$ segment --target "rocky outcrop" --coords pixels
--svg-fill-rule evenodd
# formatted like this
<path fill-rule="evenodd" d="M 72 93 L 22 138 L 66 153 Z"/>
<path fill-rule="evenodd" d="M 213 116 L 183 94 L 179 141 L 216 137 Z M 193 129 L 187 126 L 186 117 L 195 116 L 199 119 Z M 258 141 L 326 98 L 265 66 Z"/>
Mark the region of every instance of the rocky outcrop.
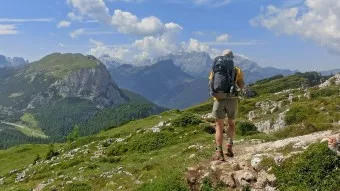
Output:
<path fill-rule="evenodd" d="M 318 86 L 321 88 L 323 88 L 328 87 L 332 85 L 340 85 L 340 73 L 337 74 L 329 79 L 323 83 Z"/>
<path fill-rule="evenodd" d="M 56 94 L 64 98 L 69 97 L 76 97 L 93 101 L 98 106 L 96 107 L 102 108 L 114 105 L 118 105 L 127 101 L 127 99 L 122 93 L 119 89 L 117 85 L 113 82 L 110 75 L 103 64 L 99 63 L 97 67 L 91 68 L 84 68 L 77 71 L 73 72 L 67 76 L 63 79 L 57 81 L 50 86 L 49 91 L 56 91 Z"/>

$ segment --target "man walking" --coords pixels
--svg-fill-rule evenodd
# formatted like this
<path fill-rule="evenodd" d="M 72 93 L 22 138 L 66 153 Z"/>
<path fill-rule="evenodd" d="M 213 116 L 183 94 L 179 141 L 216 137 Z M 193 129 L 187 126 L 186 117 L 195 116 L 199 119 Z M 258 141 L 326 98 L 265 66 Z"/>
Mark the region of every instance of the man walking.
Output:
<path fill-rule="evenodd" d="M 222 146 L 223 142 L 223 136 L 224 120 L 226 116 L 228 118 L 227 141 L 227 150 L 226 155 L 229 157 L 233 157 L 234 155 L 232 148 L 233 144 L 233 140 L 235 135 L 235 119 L 237 114 L 238 102 L 238 95 L 239 89 L 244 89 L 245 84 L 243 77 L 243 73 L 240 68 L 234 66 L 233 58 L 234 58 L 233 54 L 231 50 L 224 50 L 222 55 L 215 58 L 213 65 L 212 70 L 209 77 L 210 82 L 209 83 L 210 95 L 214 97 L 214 102 L 212 111 L 212 115 L 216 120 L 216 132 L 215 136 L 216 146 L 216 153 L 213 159 L 215 160 L 224 161 L 224 155 Z"/>

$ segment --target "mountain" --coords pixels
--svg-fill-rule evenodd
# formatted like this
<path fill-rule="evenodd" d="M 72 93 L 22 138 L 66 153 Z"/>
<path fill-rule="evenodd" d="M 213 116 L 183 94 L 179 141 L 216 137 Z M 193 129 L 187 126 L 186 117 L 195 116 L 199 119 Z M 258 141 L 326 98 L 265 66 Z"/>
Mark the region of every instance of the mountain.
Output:
<path fill-rule="evenodd" d="M 208 75 L 211 69 L 212 64 L 213 60 L 208 53 L 204 52 L 180 52 L 175 54 L 171 54 L 162 57 L 156 58 L 154 62 L 157 62 L 162 60 L 169 59 L 173 60 L 174 64 L 182 69 L 183 71 L 196 78 L 207 78 Z M 261 79 L 281 74 L 284 75 L 290 75 L 298 71 L 287 70 L 283 69 L 279 69 L 271 67 L 261 67 L 255 62 L 244 56 L 236 54 L 234 59 L 235 65 L 241 68 L 244 72 L 245 76 L 245 80 L 247 84 L 254 82 Z"/>
<path fill-rule="evenodd" d="M 152 62 L 156 63 L 163 60 L 173 60 L 174 64 L 182 69 L 182 71 L 183 71 L 196 78 L 206 78 L 206 77 L 209 72 L 212 65 L 212 60 L 207 52 L 182 52 L 184 51 L 159 57 Z"/>
<path fill-rule="evenodd" d="M 330 75 L 340 73 L 340 69 L 332 69 L 334 70 L 321 71 L 320 73 L 323 75 Z"/>
<path fill-rule="evenodd" d="M 4 150 L 0 150 L 0 186 L 2 190 L 58 190 L 62 191 L 79 190 L 84 191 L 109 190 L 135 190 L 142 191 L 155 190 L 159 191 L 178 190 L 184 191 L 197 190 L 339 190 L 340 172 L 340 158 L 338 148 L 331 144 L 328 148 L 327 140 L 340 140 L 339 95 L 340 75 L 330 78 L 324 85 L 302 89 L 285 82 L 295 82 L 297 75 L 269 79 L 253 84 L 262 85 L 263 91 L 255 97 L 250 99 L 240 100 L 234 148 L 235 157 L 226 159 L 226 162 L 212 161 L 211 157 L 215 152 L 215 144 L 212 140 L 214 132 L 214 120 L 209 117 L 212 105 L 212 99 L 181 111 L 175 110 L 168 111 L 142 119 L 131 121 L 116 128 L 103 131 L 97 134 L 75 139 L 73 142 L 54 144 L 37 144 L 21 145 Z M 276 84 L 279 88 L 271 93 L 267 89 L 272 84 Z M 303 75 L 312 76 L 310 83 L 314 82 L 312 72 Z"/>
<path fill-rule="evenodd" d="M 208 77 L 212 63 L 212 60 L 208 54 L 204 52 L 181 52 L 157 58 L 153 61 L 153 65 L 143 67 L 139 67 L 127 64 L 122 64 L 117 67 L 110 67 L 109 70 L 113 79 L 121 87 L 138 93 L 157 104 L 169 108 L 177 108 L 182 109 L 199 103 L 209 98 L 208 89 Z M 236 65 L 240 67 L 244 73 L 246 83 L 250 83 L 262 79 L 278 75 L 289 75 L 294 73 L 294 71 L 278 69 L 269 67 L 262 68 L 256 63 L 241 55 L 236 55 L 234 60 Z"/>
<path fill-rule="evenodd" d="M 24 59 L 25 58 L 17 57 L 9 58 L 11 57 L 5 57 L 5 56 L 0 54 L 0 68 L 3 67 L 16 67 L 23 66 L 29 64 L 29 61 Z"/>
<path fill-rule="evenodd" d="M 75 125 L 81 126 L 80 131 L 81 135 L 88 135 L 99 131 L 103 129 L 116 126 L 127 120 L 133 119 L 141 117 L 146 117 L 150 113 L 154 114 L 165 110 L 151 103 L 132 101 L 137 99 L 137 95 L 131 96 L 124 93 L 112 79 L 106 68 L 99 60 L 92 56 L 85 56 L 81 54 L 66 54 L 54 53 L 43 58 L 19 70 L 5 69 L 12 72 L 0 72 L 0 121 L 0 125 L 1 129 L 7 129 L 7 135 L 5 131 L 1 131 L 3 137 L 7 137 L 14 143 L 21 143 L 15 138 L 22 139 L 22 133 L 30 137 L 44 138 L 36 141 L 61 141 L 70 133 Z M 0 144 L 6 142 L 9 140 L 3 139 Z M 12 130 L 19 131 L 15 134 Z"/>
<path fill-rule="evenodd" d="M 109 70 L 113 79 L 118 83 L 120 87 L 130 90 L 139 94 L 143 96 L 157 104 L 163 106 L 167 106 L 169 105 L 161 102 L 165 100 L 161 97 L 165 97 L 169 98 L 169 94 L 172 90 L 178 86 L 185 84 L 194 80 L 195 79 L 182 71 L 179 67 L 175 66 L 172 60 L 164 60 L 150 66 L 139 67 L 135 67 L 131 65 L 126 64 L 122 65 L 117 68 Z"/>
<path fill-rule="evenodd" d="M 109 69 L 114 68 L 115 68 L 125 63 L 124 62 L 124 61 L 121 60 L 116 58 L 111 57 L 108 55 L 103 55 L 97 58 Z"/>

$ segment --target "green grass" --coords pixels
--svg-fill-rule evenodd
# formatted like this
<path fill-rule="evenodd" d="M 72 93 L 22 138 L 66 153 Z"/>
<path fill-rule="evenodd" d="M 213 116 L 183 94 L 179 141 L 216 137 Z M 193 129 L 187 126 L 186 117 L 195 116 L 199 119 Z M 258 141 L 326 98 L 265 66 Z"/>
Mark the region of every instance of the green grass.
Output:
<path fill-rule="evenodd" d="M 92 68 L 98 66 L 97 62 L 98 60 L 91 56 L 85 56 L 81 54 L 72 54 L 70 53 L 66 54 L 54 53 L 45 57 L 38 61 L 32 63 L 27 71 L 32 72 L 43 72 L 49 75 L 57 78 L 61 78 L 65 76 L 74 71 L 76 71 L 83 68 Z"/>

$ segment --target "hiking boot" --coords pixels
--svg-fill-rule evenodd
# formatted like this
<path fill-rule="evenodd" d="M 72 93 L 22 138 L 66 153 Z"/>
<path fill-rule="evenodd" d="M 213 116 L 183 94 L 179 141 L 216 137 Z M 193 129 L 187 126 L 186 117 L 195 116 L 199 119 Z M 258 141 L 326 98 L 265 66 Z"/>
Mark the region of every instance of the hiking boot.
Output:
<path fill-rule="evenodd" d="M 232 148 L 232 144 L 227 144 L 227 149 L 226 156 L 230 157 L 234 157 L 234 154 Z"/>
<path fill-rule="evenodd" d="M 215 155 L 213 156 L 213 160 L 216 161 L 225 161 L 223 151 L 216 151 Z"/>

